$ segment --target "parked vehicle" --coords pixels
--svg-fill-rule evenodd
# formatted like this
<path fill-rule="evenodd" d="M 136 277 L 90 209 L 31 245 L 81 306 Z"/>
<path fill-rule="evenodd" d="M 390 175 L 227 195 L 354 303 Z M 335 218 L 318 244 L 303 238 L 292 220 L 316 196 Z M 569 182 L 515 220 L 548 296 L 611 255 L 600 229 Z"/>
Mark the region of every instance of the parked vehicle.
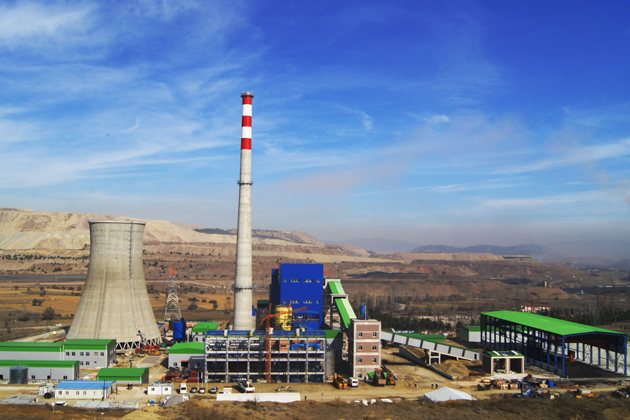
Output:
<path fill-rule="evenodd" d="M 198 390 L 197 387 L 193 386 L 192 388 L 191 386 L 190 393 L 197 393 Z"/>
<path fill-rule="evenodd" d="M 200 387 L 198 391 L 199 394 L 205 394 L 206 392 L 206 391 L 205 387 Z"/>
<path fill-rule="evenodd" d="M 357 378 L 351 377 L 350 377 L 348 381 L 349 386 L 352 387 L 357 387 L 359 386 L 359 382 Z"/>
<path fill-rule="evenodd" d="M 209 391 L 212 394 L 216 394 L 218 390 L 217 387 L 211 387 Z"/>
<path fill-rule="evenodd" d="M 182 394 L 187 394 L 187 392 L 188 392 L 186 383 L 182 383 L 180 384 L 179 393 Z"/>
<path fill-rule="evenodd" d="M 341 375 L 335 374 L 334 378 L 333 383 L 336 388 L 341 389 L 347 388 L 348 384 L 347 380 L 342 377 Z"/>
<path fill-rule="evenodd" d="M 243 393 L 252 393 L 256 390 L 255 389 L 251 384 L 251 383 L 245 380 L 242 381 L 241 381 L 237 384 L 237 388 Z"/>

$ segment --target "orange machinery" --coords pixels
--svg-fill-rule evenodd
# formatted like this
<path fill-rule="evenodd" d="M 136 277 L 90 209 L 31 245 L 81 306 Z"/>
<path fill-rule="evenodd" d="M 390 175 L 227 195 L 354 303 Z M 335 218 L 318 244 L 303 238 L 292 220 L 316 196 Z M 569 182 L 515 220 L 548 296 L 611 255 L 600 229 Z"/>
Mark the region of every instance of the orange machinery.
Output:
<path fill-rule="evenodd" d="M 307 310 L 307 307 L 303 307 L 298 309 L 290 309 L 286 312 L 273 314 L 271 312 L 272 305 L 270 304 L 267 309 L 268 309 L 267 314 L 261 320 L 261 324 L 266 323 L 265 327 L 266 331 L 266 352 L 265 371 L 266 379 L 267 383 L 271 383 L 271 353 L 270 324 L 270 320 L 275 317 L 304 310 Z"/>

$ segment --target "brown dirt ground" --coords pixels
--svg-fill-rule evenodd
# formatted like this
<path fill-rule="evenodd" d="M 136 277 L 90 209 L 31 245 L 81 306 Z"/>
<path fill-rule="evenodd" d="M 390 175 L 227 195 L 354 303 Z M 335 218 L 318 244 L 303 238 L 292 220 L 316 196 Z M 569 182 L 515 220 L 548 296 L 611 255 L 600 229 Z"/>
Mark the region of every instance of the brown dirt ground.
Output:
<path fill-rule="evenodd" d="M 189 402 L 170 408 L 151 407 L 131 412 L 82 410 L 69 408 L 56 408 L 53 414 L 49 406 L 38 407 L 6 406 L 0 407 L 0 418 L 5 419 L 95 419 L 113 419 L 146 420 L 150 419 L 165 420 L 240 419 L 259 420 L 272 418 L 321 420 L 338 419 L 410 419 L 414 418 L 431 419 L 484 419 L 489 420 L 508 419 L 599 419 L 614 420 L 630 418 L 630 401 L 615 399 L 600 400 L 596 399 L 589 400 L 561 399 L 557 400 L 507 399 L 498 398 L 471 402 L 454 402 L 437 404 L 408 400 L 390 404 L 379 402 L 369 406 L 341 401 L 335 401 L 322 403 L 313 401 L 286 404 L 264 403 L 218 403 L 211 399 L 195 398 Z"/>

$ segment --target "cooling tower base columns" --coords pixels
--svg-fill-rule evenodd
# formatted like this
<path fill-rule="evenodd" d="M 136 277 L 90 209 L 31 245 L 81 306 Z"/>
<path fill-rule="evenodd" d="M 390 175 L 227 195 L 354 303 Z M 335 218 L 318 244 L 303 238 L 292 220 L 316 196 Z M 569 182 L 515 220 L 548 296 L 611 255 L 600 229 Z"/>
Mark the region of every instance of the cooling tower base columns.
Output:
<path fill-rule="evenodd" d="M 70 339 L 117 339 L 117 348 L 124 349 L 136 348 L 144 344 L 160 344 L 161 340 L 147 291 L 143 268 L 142 253 L 142 243 L 145 223 L 133 221 L 90 221 L 90 258 L 86 280 L 77 312 L 67 336 Z"/>

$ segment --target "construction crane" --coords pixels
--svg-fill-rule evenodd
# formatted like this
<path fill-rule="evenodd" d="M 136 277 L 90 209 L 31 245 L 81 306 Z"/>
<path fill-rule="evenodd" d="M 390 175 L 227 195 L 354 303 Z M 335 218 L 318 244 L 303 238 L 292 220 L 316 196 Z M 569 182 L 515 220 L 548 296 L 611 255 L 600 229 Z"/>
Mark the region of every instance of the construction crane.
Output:
<path fill-rule="evenodd" d="M 290 313 L 306 310 L 309 308 L 303 307 L 298 309 L 294 309 L 290 308 L 284 312 L 272 314 L 271 311 L 272 305 L 270 304 L 267 309 L 267 314 L 261 320 L 261 324 L 266 323 L 265 327 L 266 331 L 266 352 L 265 371 L 266 379 L 267 383 L 271 383 L 271 355 L 270 322 L 271 318 L 273 318 Z"/>

